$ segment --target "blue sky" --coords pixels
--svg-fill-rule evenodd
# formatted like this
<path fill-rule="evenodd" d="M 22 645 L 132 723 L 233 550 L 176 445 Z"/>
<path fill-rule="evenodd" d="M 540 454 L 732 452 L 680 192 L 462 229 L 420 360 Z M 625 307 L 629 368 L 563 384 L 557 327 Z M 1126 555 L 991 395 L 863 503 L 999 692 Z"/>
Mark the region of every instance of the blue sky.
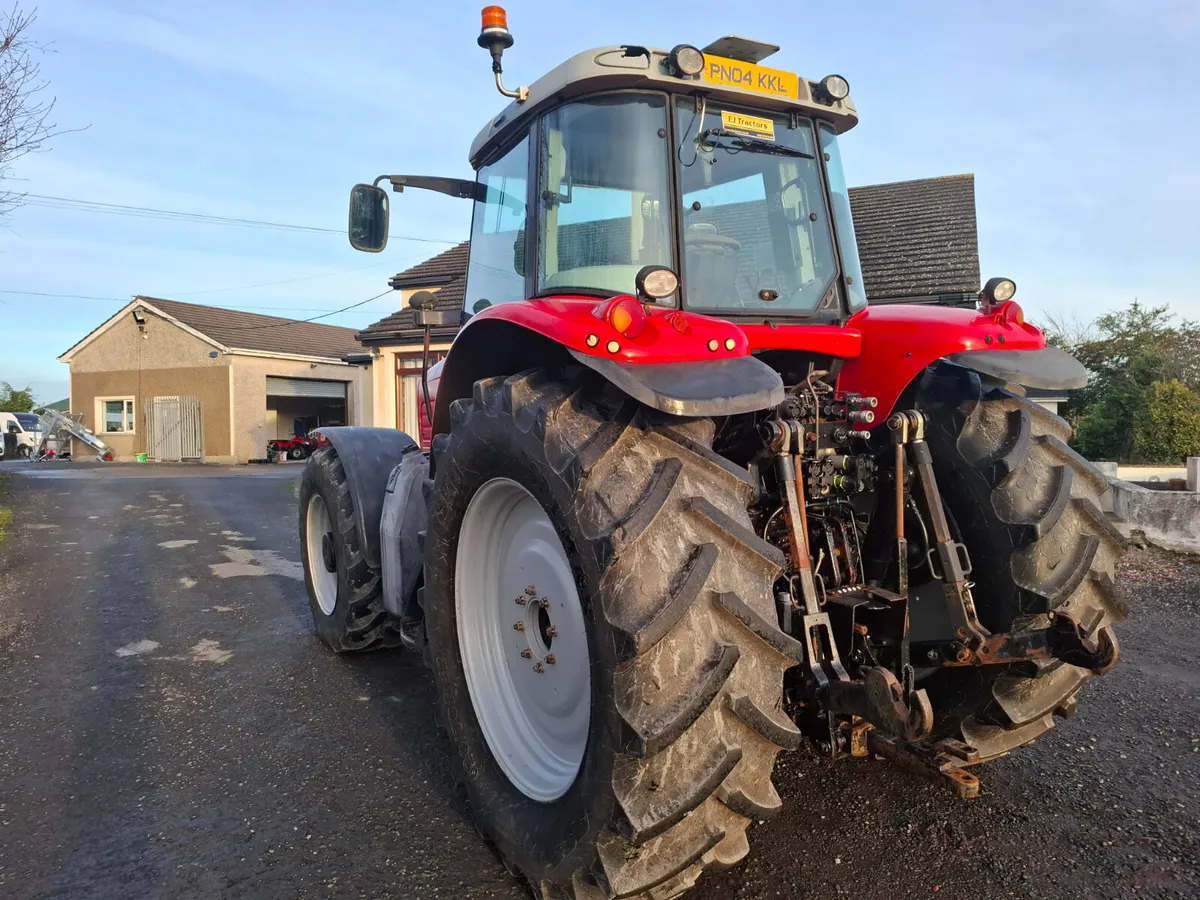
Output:
<path fill-rule="evenodd" d="M 782 44 L 768 64 L 814 78 L 836 71 L 849 79 L 862 123 L 841 142 L 851 185 L 968 172 L 975 172 L 983 274 L 1014 277 L 1025 308 L 1092 315 L 1139 297 L 1200 319 L 1200 54 L 1200 6 L 1190 0 L 1081 0 L 982 2 L 727 3 L 716 0 L 584 3 L 513 0 L 507 5 L 516 46 L 506 54 L 506 81 L 527 83 L 578 49 L 609 44 L 703 44 L 728 33 Z M 349 186 L 387 172 L 471 176 L 465 156 L 472 137 L 504 103 L 491 86 L 488 56 L 475 45 L 481 3 L 325 2 L 41 0 L 35 36 L 54 45 L 43 61 L 62 127 L 89 127 L 54 139 L 52 151 L 23 158 L 6 188 L 35 194 L 342 229 Z M 357 254 L 339 234 L 306 234 L 118 217 L 30 205 L 16 211 L 0 231 L 0 380 L 32 385 L 42 401 L 66 396 L 66 367 L 54 358 L 138 293 L 307 318 L 378 294 L 391 274 L 451 245 L 394 240 L 381 256 Z M 455 241 L 466 237 L 470 211 L 464 202 L 417 191 L 393 197 L 393 233 Z M 364 326 L 391 311 L 390 295 L 327 322 Z M 45 298 L 2 291 L 84 295 L 106 299 Z"/>

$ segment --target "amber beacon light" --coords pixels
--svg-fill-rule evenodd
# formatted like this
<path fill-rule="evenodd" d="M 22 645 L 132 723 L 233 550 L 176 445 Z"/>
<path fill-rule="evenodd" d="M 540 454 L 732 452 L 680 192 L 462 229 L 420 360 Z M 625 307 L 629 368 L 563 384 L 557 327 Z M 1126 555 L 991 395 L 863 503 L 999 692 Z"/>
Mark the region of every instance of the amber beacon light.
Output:
<path fill-rule="evenodd" d="M 504 50 L 513 46 L 514 40 L 508 29 L 506 11 L 501 6 L 486 6 L 481 11 L 481 32 L 477 41 L 479 46 L 489 51 L 493 61 L 492 68 L 495 75 L 497 89 L 502 95 L 515 99 L 520 103 L 528 99 L 530 91 L 525 87 L 518 87 L 515 91 L 506 89 L 502 82 L 502 57 Z"/>
<path fill-rule="evenodd" d="M 506 11 L 501 6 L 487 6 L 481 10 L 481 34 L 479 38 L 480 46 L 487 48 L 494 42 L 502 43 L 505 48 L 512 46 L 513 40 L 508 28 Z"/>

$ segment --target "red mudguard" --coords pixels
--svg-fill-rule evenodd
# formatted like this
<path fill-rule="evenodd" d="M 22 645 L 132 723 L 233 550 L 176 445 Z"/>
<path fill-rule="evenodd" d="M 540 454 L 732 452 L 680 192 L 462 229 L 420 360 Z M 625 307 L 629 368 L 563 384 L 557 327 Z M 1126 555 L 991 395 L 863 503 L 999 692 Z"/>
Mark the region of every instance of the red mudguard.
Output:
<path fill-rule="evenodd" d="M 851 317 L 847 325 L 862 334 L 861 354 L 845 361 L 839 383 L 839 389 L 877 397 L 876 419 L 890 414 L 900 396 L 925 367 L 938 359 L 966 351 L 1038 350 L 1046 347 L 1044 335 L 1035 327 L 1025 323 L 1019 307 L 1010 301 L 993 313 L 925 305 L 896 305 L 872 307 Z"/>

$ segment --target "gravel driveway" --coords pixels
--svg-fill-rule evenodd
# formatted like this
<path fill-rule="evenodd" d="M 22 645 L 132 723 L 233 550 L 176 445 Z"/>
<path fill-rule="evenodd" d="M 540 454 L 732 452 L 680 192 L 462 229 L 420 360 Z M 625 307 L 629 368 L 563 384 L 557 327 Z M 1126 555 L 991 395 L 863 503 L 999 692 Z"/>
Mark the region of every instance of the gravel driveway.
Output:
<path fill-rule="evenodd" d="M 35 479 L 36 467 L 10 465 L 16 475 L 0 492 L 0 504 L 14 510 L 8 538 L 0 547 L 0 896 L 7 898 L 525 898 L 526 894 L 476 834 L 447 767 L 447 748 L 434 726 L 431 683 L 419 661 L 397 651 L 340 659 L 311 636 L 296 533 L 295 466 L 239 470 L 60 466 Z M 1119 628 L 1124 663 L 1081 695 L 1080 712 L 1033 747 L 983 769 L 984 797 L 971 803 L 878 761 L 831 763 L 803 750 L 783 759 L 778 771 L 785 812 L 752 831 L 749 862 L 704 878 L 688 900 L 779 897 L 940 898 L 1200 897 L 1200 650 L 1200 562 L 1144 550 L 1130 555 L 1123 575 L 1133 619 Z"/>

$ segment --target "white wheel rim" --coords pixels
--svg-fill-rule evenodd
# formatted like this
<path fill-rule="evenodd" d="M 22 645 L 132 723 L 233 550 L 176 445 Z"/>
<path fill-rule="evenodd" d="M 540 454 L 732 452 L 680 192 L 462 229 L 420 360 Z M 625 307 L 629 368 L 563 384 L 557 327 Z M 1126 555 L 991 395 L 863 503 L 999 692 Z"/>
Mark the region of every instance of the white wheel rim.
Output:
<path fill-rule="evenodd" d="M 585 753 L 590 719 L 590 663 L 585 622 L 573 574 L 560 538 L 543 507 L 523 486 L 503 477 L 485 483 L 469 502 L 460 531 L 455 570 L 457 636 L 468 689 L 476 715 L 491 752 L 511 783 L 531 799 L 547 803 L 564 795 L 575 780 Z"/>
<path fill-rule="evenodd" d="M 326 534 L 332 543 L 332 524 L 325 502 L 319 494 L 314 493 L 310 499 L 306 513 L 306 534 L 307 564 L 311 582 L 319 609 L 327 616 L 332 614 L 336 605 L 337 591 L 337 577 L 336 568 L 331 572 L 325 564 L 324 540 Z"/>

